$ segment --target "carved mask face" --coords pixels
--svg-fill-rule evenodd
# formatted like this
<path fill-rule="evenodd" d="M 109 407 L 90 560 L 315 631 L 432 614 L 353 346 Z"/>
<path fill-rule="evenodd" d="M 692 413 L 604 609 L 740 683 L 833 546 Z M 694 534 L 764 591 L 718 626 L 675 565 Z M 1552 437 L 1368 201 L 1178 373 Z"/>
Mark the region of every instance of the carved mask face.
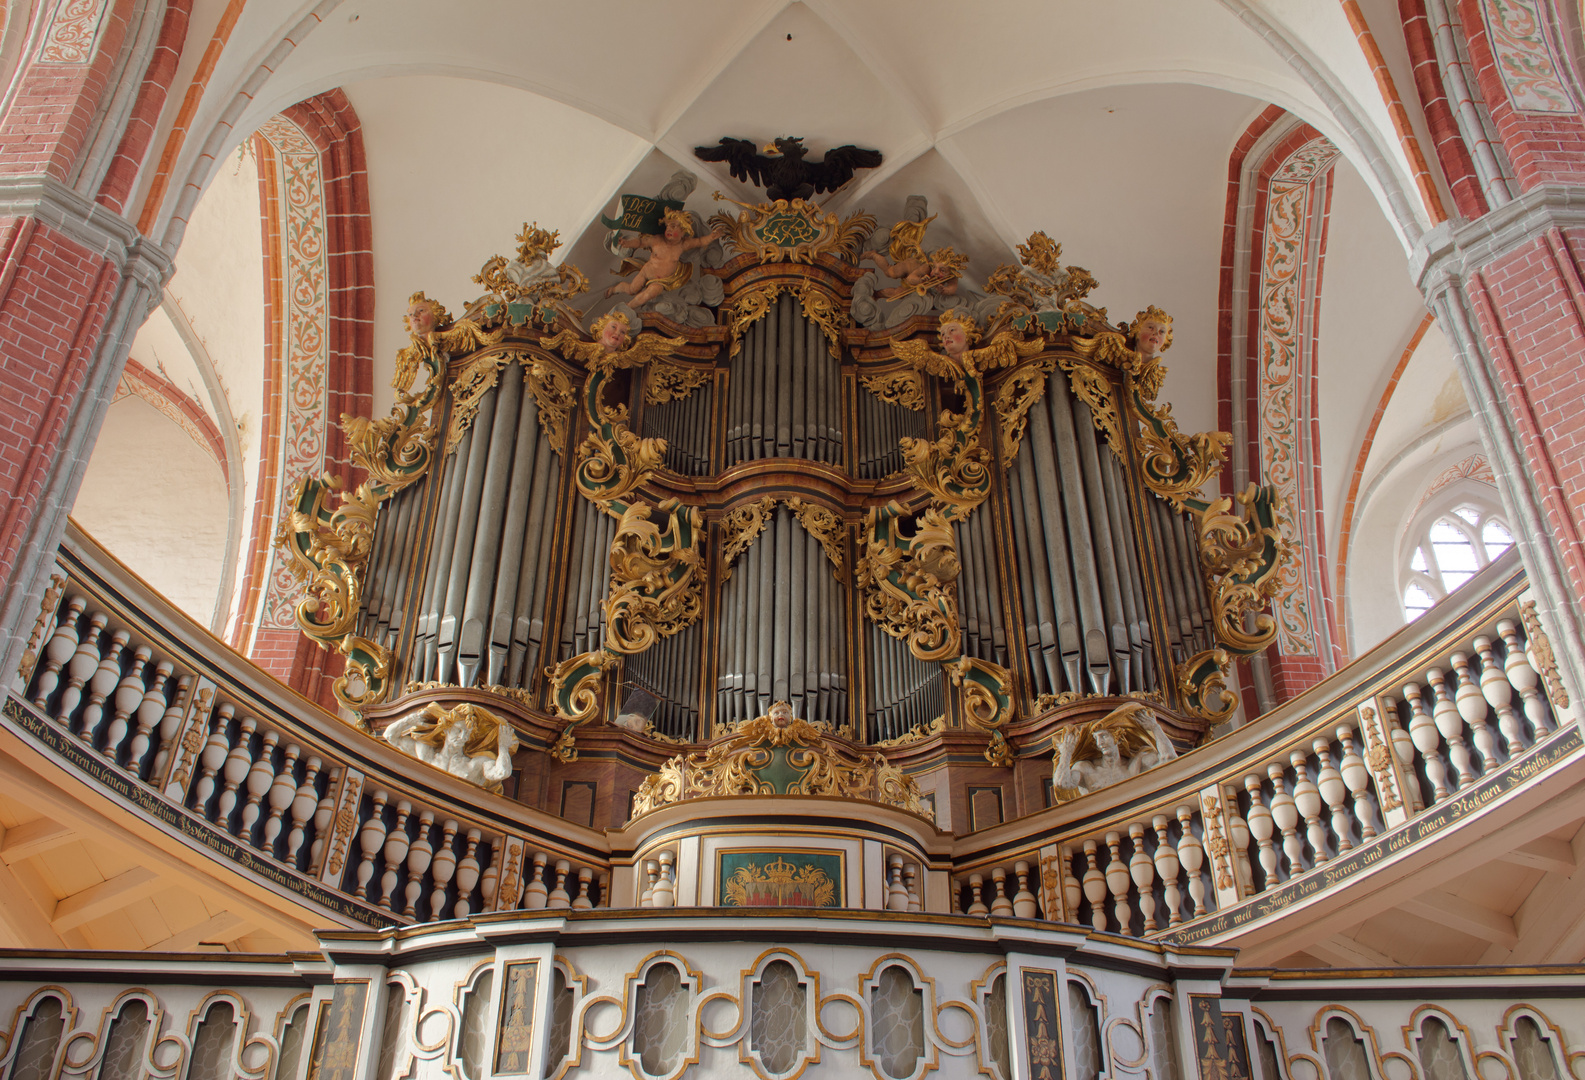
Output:
<path fill-rule="evenodd" d="M 1139 324 L 1137 331 L 1137 351 L 1146 356 L 1156 356 L 1162 351 L 1166 338 L 1166 326 L 1158 320 L 1148 319 Z"/>
<path fill-rule="evenodd" d="M 421 300 L 415 302 L 408 307 L 406 314 L 408 326 L 410 333 L 422 337 L 435 330 L 435 316 L 433 307 L 430 303 Z"/>

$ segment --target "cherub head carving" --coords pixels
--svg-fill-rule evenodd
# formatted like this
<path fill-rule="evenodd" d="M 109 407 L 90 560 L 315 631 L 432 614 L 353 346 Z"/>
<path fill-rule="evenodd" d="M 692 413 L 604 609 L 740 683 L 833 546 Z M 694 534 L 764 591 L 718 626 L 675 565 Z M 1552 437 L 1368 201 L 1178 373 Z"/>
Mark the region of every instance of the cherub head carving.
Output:
<path fill-rule="evenodd" d="M 410 296 L 404 318 L 404 325 L 411 335 L 421 338 L 451 322 L 451 318 L 445 307 L 437 300 L 429 299 L 423 291 L 417 291 Z"/>
<path fill-rule="evenodd" d="M 1147 357 L 1157 356 L 1169 348 L 1172 342 L 1172 317 L 1157 307 L 1152 305 L 1137 314 L 1135 319 L 1128 325 L 1129 336 L 1135 341 L 1135 350 Z"/>
<path fill-rule="evenodd" d="M 591 336 L 609 353 L 621 351 L 628 343 L 631 333 L 630 321 L 625 313 L 613 311 L 606 314 L 597 319 L 591 328 Z"/>
<path fill-rule="evenodd" d="M 662 221 L 667 241 L 676 242 L 685 236 L 692 237 L 696 234 L 691 215 L 684 211 L 676 209 L 666 209 L 663 214 Z"/>
<path fill-rule="evenodd" d="M 778 701 L 772 704 L 769 710 L 768 715 L 774 727 L 783 728 L 790 726 L 793 720 L 792 708 L 788 702 Z"/>
<path fill-rule="evenodd" d="M 959 309 L 954 309 L 943 314 L 940 318 L 940 342 L 947 355 L 956 359 L 971 345 L 979 340 L 980 334 L 975 321 L 972 316 Z"/>

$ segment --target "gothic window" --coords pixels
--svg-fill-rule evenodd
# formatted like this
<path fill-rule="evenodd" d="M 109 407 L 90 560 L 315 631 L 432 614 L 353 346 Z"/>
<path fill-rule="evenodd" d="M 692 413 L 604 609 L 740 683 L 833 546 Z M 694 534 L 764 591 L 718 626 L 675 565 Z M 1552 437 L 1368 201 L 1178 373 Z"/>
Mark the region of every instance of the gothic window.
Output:
<path fill-rule="evenodd" d="M 778 1075 L 790 1074 L 805 1055 L 807 1038 L 807 988 L 790 962 L 778 959 L 766 965 L 752 987 L 751 1027 L 750 1036 L 752 1050 L 767 1073 Z"/>
<path fill-rule="evenodd" d="M 1254 1025 L 1256 1034 L 1256 1052 L 1259 1064 L 1259 1080 L 1285 1080 L 1275 1039 L 1270 1030 L 1263 1024 L 1257 1021 Z"/>
<path fill-rule="evenodd" d="M 1457 1043 L 1443 1019 L 1435 1016 L 1428 1016 L 1422 1021 L 1418 1052 L 1426 1080 L 1470 1080 Z"/>
<path fill-rule="evenodd" d="M 1400 568 L 1401 596 L 1406 621 L 1413 621 L 1513 545 L 1512 533 L 1497 508 L 1465 491 L 1451 506 L 1433 507 L 1417 516 L 1405 542 L 1406 556 Z"/>
<path fill-rule="evenodd" d="M 147 1001 L 135 998 L 124 1004 L 110 1025 L 106 1039 L 106 1046 L 99 1069 L 99 1080 L 136 1080 L 141 1074 L 141 1058 L 148 1031 L 149 1011 Z"/>
<path fill-rule="evenodd" d="M 1104 1067 L 1104 1060 L 1101 1047 L 1099 1011 L 1076 980 L 1070 979 L 1067 984 L 1067 996 L 1069 1016 L 1069 1029 L 1072 1037 L 1073 1057 L 1077 1080 L 1097 1080 Z"/>
<path fill-rule="evenodd" d="M 1514 1059 L 1518 1069 L 1520 1080 L 1558 1080 L 1559 1073 L 1551 1042 L 1543 1032 L 1540 1026 L 1531 1016 L 1520 1016 L 1515 1026 L 1515 1034 L 1512 1041 Z"/>
<path fill-rule="evenodd" d="M 883 968 L 870 994 L 871 1055 L 884 1075 L 902 1080 L 913 1075 L 924 1052 L 924 1010 L 923 995 L 906 969 L 895 964 Z"/>
<path fill-rule="evenodd" d="M 52 1074 L 64 1027 L 64 1012 L 61 999 L 53 995 L 42 998 L 34 1007 L 32 1013 L 23 1024 L 18 1046 L 11 1067 L 8 1080 L 46 1080 Z"/>
<path fill-rule="evenodd" d="M 676 1072 L 683 1061 L 689 1040 L 689 992 L 677 965 L 660 961 L 649 968 L 635 994 L 632 1036 L 632 1051 L 644 1073 L 649 1076 L 664 1077 Z"/>

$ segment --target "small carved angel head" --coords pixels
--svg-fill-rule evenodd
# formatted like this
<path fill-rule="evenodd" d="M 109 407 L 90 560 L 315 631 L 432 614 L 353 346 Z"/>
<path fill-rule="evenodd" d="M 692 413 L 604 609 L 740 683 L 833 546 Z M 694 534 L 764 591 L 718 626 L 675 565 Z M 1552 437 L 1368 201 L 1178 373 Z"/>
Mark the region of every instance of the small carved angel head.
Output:
<path fill-rule="evenodd" d="M 775 727 L 782 728 L 789 726 L 793 719 L 792 710 L 789 703 L 782 701 L 777 701 L 771 705 L 768 715 Z"/>
<path fill-rule="evenodd" d="M 666 239 L 674 243 L 686 236 L 692 238 L 695 234 L 695 229 L 691 215 L 685 211 L 676 209 L 668 209 L 664 211 L 662 220 Z"/>
<path fill-rule="evenodd" d="M 612 311 L 598 318 L 591 328 L 591 334 L 595 339 L 608 353 L 620 351 L 626 346 L 631 334 L 630 320 L 625 313 Z"/>
<path fill-rule="evenodd" d="M 966 312 L 960 309 L 954 309 L 943 314 L 940 318 L 940 339 L 943 350 L 953 358 L 960 356 L 970 345 L 978 341 L 980 336 L 975 320 Z"/>
<path fill-rule="evenodd" d="M 439 301 L 428 298 L 422 290 L 410 296 L 404 318 L 404 325 L 411 335 L 421 338 L 452 321 L 445 307 Z"/>
<path fill-rule="evenodd" d="M 1135 319 L 1128 326 L 1129 335 L 1135 342 L 1135 350 L 1147 357 L 1154 357 L 1165 351 L 1172 344 L 1172 317 L 1157 307 L 1152 305 L 1137 314 Z"/>

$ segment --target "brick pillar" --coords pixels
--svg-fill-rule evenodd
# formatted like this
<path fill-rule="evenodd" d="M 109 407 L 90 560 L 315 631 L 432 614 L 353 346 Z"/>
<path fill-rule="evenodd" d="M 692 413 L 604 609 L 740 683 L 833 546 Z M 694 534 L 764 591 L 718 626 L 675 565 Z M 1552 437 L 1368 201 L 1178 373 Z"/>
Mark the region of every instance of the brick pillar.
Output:
<path fill-rule="evenodd" d="M 1411 267 L 1433 313 L 1456 347 L 1467 394 L 1477 418 L 1529 576 L 1551 626 L 1565 682 L 1576 696 L 1585 686 L 1585 603 L 1585 405 L 1585 288 L 1582 284 L 1581 256 L 1585 253 L 1585 186 L 1540 183 L 1510 203 L 1472 222 L 1456 221 L 1437 227 L 1417 245 Z"/>
<path fill-rule="evenodd" d="M 15 671 L 88 458 L 124 363 L 132 338 L 171 272 L 170 258 L 119 215 L 80 196 L 54 178 L 35 177 L 0 177 L 0 670 Z"/>

